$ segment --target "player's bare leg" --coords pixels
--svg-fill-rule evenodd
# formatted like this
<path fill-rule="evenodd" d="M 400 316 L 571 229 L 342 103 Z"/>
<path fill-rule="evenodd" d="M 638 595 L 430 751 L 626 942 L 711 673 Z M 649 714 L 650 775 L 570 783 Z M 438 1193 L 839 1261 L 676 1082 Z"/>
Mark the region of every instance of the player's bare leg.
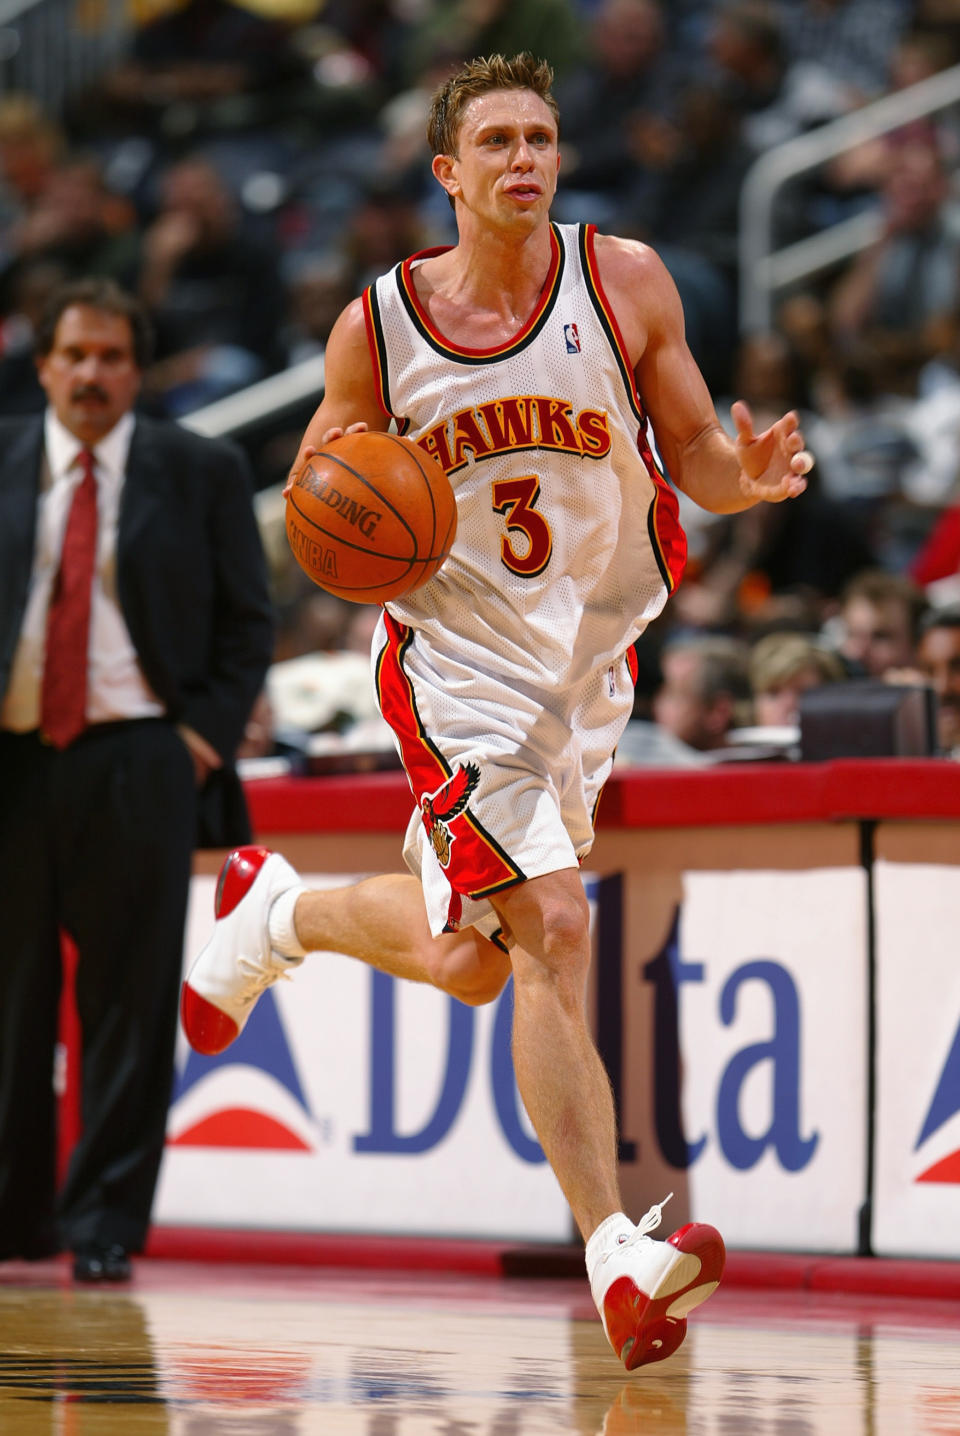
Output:
<path fill-rule="evenodd" d="M 586 987 L 591 955 L 588 906 L 578 869 L 568 869 L 526 881 L 498 896 L 495 905 L 510 939 L 514 982 L 513 1056 L 518 1088 L 537 1135 L 586 1241 L 604 1218 L 620 1208 L 617 1169 L 615 1108 L 609 1081 L 587 1026 Z"/>
<path fill-rule="evenodd" d="M 532 1123 L 586 1241 L 586 1258 L 592 1293 L 612 1346 L 628 1368 L 667 1357 L 684 1339 L 687 1313 L 713 1291 L 723 1270 L 724 1244 L 714 1228 L 696 1222 L 681 1228 L 663 1243 L 647 1235 L 660 1223 L 660 1206 L 654 1206 L 636 1227 L 620 1209 L 616 1163 L 616 1124 L 611 1090 L 587 1026 L 585 996 L 590 954 L 587 904 L 578 872 L 570 869 L 520 884 L 499 897 L 496 904 L 510 945 L 510 957 L 471 929 L 435 938 L 430 935 L 419 882 L 409 876 L 379 876 L 342 888 L 308 891 L 282 856 L 253 847 L 234 851 L 224 864 L 217 890 L 215 930 L 184 983 L 182 1014 L 186 1036 L 199 1051 L 220 1052 L 238 1035 L 262 991 L 301 962 L 308 951 L 337 950 L 397 977 L 432 984 L 470 1004 L 491 1001 L 501 991 L 512 968 L 515 980 L 514 1056 L 518 1085 Z"/>
<path fill-rule="evenodd" d="M 471 1005 L 490 1002 L 501 992 L 511 972 L 507 954 L 472 928 L 434 938 L 430 933 L 419 881 L 411 875 L 380 875 L 341 887 L 309 891 L 282 855 L 252 845 L 232 852 L 221 869 L 215 902 L 217 920 L 212 936 L 199 955 L 183 986 L 180 1019 L 192 1047 L 210 1056 L 224 1050 L 240 1034 L 261 994 L 276 980 L 289 977 L 308 953 L 341 952 L 393 976 L 433 985 Z"/>
<path fill-rule="evenodd" d="M 687 1313 L 713 1293 L 722 1273 L 725 1251 L 719 1233 L 708 1224 L 690 1223 L 660 1242 L 648 1236 L 660 1223 L 662 1203 L 653 1206 L 636 1227 L 622 1211 L 617 1175 L 616 1114 L 609 1082 L 586 1023 L 586 988 L 590 951 L 587 903 L 578 870 L 570 869 L 527 881 L 497 897 L 496 906 L 511 944 L 515 992 L 514 1061 L 519 1090 L 537 1134 L 586 1242 L 586 1262 L 593 1295 L 611 1345 L 629 1369 L 668 1357 L 684 1339 Z"/>
<path fill-rule="evenodd" d="M 488 941 L 472 928 L 434 938 L 430 932 L 419 881 L 410 874 L 378 875 L 347 887 L 302 892 L 296 904 L 296 932 L 306 951 L 331 950 L 345 954 L 398 978 L 430 984 L 471 1005 L 487 1003 L 498 997 L 510 975 L 510 958 L 495 944 Z"/>

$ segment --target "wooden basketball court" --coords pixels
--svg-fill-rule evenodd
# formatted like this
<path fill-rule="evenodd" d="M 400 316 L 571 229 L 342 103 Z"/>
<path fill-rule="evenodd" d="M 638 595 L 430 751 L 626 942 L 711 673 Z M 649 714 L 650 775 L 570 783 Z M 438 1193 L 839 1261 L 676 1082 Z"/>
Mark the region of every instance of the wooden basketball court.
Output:
<path fill-rule="evenodd" d="M 605 1342 L 584 1280 L 361 1271 L 140 1259 L 130 1287 L 76 1288 L 65 1261 L 0 1265 L 0 1432 L 7 1436 L 355 1436 L 537 1436 L 541 1433 L 751 1436 L 953 1436 L 960 1431 L 960 1301 L 724 1287 L 692 1318 L 685 1346 L 670 1360 L 626 1376 Z"/>

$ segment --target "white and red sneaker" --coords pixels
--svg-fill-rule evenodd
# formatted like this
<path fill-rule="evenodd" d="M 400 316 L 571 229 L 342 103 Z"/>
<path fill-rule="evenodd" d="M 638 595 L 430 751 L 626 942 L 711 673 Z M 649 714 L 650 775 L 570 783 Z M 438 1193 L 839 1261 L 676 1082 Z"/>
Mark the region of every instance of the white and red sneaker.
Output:
<path fill-rule="evenodd" d="M 670 1197 L 652 1207 L 635 1227 L 623 1213 L 616 1213 L 602 1222 L 587 1243 L 586 1258 L 592 1294 L 611 1345 L 628 1370 L 669 1357 L 685 1339 L 687 1314 L 711 1295 L 721 1280 L 725 1261 L 725 1247 L 719 1232 L 711 1225 L 689 1222 L 664 1241 L 654 1240 L 647 1234 L 661 1223 L 661 1210 Z"/>
<path fill-rule="evenodd" d="M 214 906 L 217 919 L 212 936 L 201 951 L 181 988 L 181 1023 L 191 1047 L 205 1055 L 219 1054 L 239 1035 L 262 992 L 276 980 L 289 977 L 291 969 L 303 961 L 303 952 L 291 957 L 275 950 L 268 925 L 271 907 L 281 894 L 303 888 L 298 874 L 282 856 L 259 846 L 244 846 L 230 853 L 220 870 Z"/>

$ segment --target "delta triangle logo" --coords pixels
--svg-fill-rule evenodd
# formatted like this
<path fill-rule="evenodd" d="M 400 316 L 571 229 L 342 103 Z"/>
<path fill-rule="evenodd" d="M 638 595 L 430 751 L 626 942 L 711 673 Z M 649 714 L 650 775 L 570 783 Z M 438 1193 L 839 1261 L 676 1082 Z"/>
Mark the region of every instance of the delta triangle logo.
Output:
<path fill-rule="evenodd" d="M 914 1149 L 918 1151 L 925 1142 L 960 1110 L 960 1026 L 958 1026 Z M 919 1174 L 915 1180 L 922 1183 L 940 1183 L 960 1186 L 960 1147 L 953 1152 L 937 1161 Z"/>
<path fill-rule="evenodd" d="M 300 1151 L 314 1151 L 313 1119 L 280 1018 L 274 993 L 264 992 L 243 1031 L 225 1052 L 210 1058 L 188 1049 L 187 1061 L 176 1077 L 168 1122 L 167 1146 Z"/>

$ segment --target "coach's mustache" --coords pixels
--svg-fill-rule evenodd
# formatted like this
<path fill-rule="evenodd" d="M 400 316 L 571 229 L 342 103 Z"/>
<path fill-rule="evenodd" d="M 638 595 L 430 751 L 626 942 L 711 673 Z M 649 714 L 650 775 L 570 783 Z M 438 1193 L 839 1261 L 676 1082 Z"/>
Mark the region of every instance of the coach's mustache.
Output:
<path fill-rule="evenodd" d="M 74 391 L 72 397 L 73 402 L 81 402 L 91 398 L 99 400 L 104 403 L 109 402 L 109 395 L 98 385 L 92 383 L 81 386 Z"/>

